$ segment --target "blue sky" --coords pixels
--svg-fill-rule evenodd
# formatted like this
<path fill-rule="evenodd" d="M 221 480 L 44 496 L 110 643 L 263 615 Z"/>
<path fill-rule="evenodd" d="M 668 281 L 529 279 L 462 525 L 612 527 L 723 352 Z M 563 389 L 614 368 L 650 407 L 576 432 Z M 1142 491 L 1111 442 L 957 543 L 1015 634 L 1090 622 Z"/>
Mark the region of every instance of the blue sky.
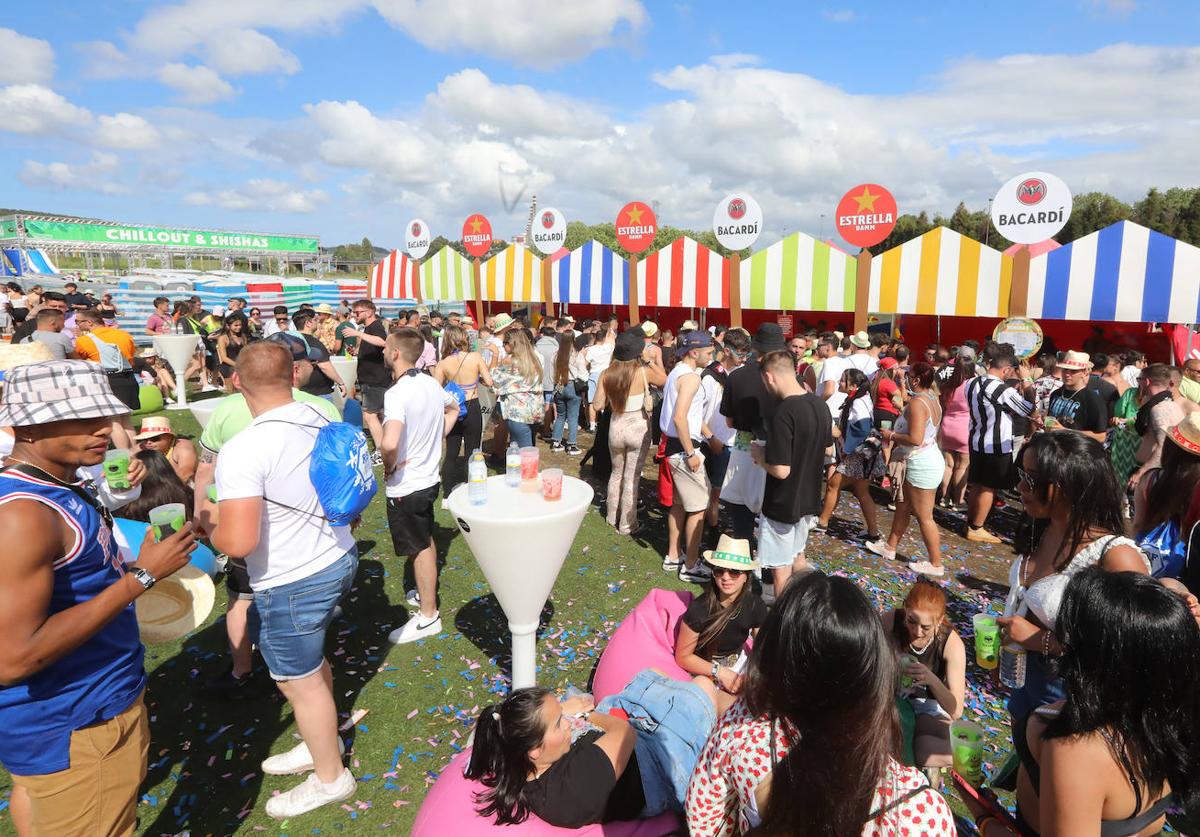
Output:
<path fill-rule="evenodd" d="M 523 227 L 527 203 L 505 211 L 498 182 L 587 222 L 608 221 L 627 199 L 658 201 L 666 222 L 703 227 L 723 193 L 744 188 L 757 196 L 766 216 L 767 242 L 785 230 L 816 229 L 845 190 L 862 181 L 881 182 L 896 194 L 902 211 L 949 211 L 960 199 L 981 207 L 1004 179 L 1028 168 L 1045 168 L 1062 175 L 1076 193 L 1100 188 L 1133 200 L 1152 185 L 1199 185 L 1200 171 L 1193 149 L 1200 103 L 1200 5 L 1160 0 L 1066 0 L 1056 3 L 959 4 L 942 14 L 895 3 L 760 3 L 510 0 L 184 0 L 173 3 L 56 1 L 9 7 L 0 29 L 0 205 L 148 223 L 320 234 L 327 244 L 370 236 L 376 243 L 399 245 L 405 220 L 423 216 L 436 231 L 456 237 L 466 213 L 484 211 L 502 236 Z"/>

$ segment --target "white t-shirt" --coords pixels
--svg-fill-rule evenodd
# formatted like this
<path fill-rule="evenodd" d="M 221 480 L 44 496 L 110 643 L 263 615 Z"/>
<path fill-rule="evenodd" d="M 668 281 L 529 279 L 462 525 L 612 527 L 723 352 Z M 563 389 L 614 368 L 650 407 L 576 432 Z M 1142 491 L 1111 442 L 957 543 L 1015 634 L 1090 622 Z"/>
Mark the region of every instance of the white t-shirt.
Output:
<path fill-rule="evenodd" d="M 847 359 L 834 355 L 823 360 L 819 377 L 817 383 L 817 394 L 823 396 L 824 384 L 828 381 L 834 382 L 834 392 L 837 393 L 842 376 L 848 367 Z"/>
<path fill-rule="evenodd" d="M 731 427 L 720 412 L 723 388 L 717 379 L 711 375 L 706 376 L 702 374 L 701 387 L 705 403 L 705 420 L 712 435 L 726 446 L 732 444 L 737 432 L 735 428 Z"/>
<path fill-rule="evenodd" d="M 861 371 L 870 379 L 878 369 L 878 360 L 866 352 L 855 352 L 844 359 L 848 366 L 853 367 Z"/>
<path fill-rule="evenodd" d="M 385 427 L 390 422 L 402 422 L 404 426 L 395 460 L 405 464 L 388 476 L 385 492 L 387 497 L 403 497 L 439 483 L 439 462 L 441 457 L 445 410 L 446 406 L 455 404 L 455 399 L 430 376 L 423 374 L 404 374 L 385 392 L 383 422 Z"/>
<path fill-rule="evenodd" d="M 350 527 L 332 527 L 326 520 L 308 471 L 317 432 L 328 420 L 309 405 L 294 401 L 264 413 L 222 446 L 216 464 L 215 481 L 221 501 L 257 497 L 264 498 L 258 545 L 245 559 L 253 591 L 265 590 L 304 579 L 333 564 L 355 545 Z"/>

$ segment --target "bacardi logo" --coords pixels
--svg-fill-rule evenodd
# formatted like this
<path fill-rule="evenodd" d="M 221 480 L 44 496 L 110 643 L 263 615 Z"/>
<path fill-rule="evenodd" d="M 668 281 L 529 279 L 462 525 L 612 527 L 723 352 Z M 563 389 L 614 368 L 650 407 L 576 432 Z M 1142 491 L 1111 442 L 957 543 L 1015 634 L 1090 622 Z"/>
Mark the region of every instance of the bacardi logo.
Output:
<path fill-rule="evenodd" d="M 418 237 L 422 235 L 421 225 L 414 222 L 411 226 L 411 234 L 414 238 Z"/>
<path fill-rule="evenodd" d="M 1028 206 L 1033 206 L 1039 203 L 1046 197 L 1047 189 L 1045 182 L 1039 178 L 1028 178 L 1020 183 L 1017 188 L 1016 195 L 1018 201 L 1022 204 Z"/>
<path fill-rule="evenodd" d="M 555 217 L 553 212 L 544 212 L 541 217 L 541 222 L 544 229 L 551 229 L 555 224 Z"/>
<path fill-rule="evenodd" d="M 738 220 L 745 216 L 747 208 L 745 200 L 741 198 L 733 198 L 728 205 L 728 214 L 731 219 Z"/>

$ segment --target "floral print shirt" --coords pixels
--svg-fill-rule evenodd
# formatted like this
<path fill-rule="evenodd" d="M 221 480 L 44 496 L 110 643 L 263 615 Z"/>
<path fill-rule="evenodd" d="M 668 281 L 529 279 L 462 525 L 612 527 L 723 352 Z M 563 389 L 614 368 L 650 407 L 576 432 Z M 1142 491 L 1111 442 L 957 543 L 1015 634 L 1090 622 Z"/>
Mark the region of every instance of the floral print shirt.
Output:
<path fill-rule="evenodd" d="M 502 417 L 507 420 L 527 424 L 534 424 L 543 420 L 545 404 L 540 373 L 537 379 L 531 382 L 520 377 L 515 367 L 502 364 L 491 372 L 496 395 L 501 405 Z"/>

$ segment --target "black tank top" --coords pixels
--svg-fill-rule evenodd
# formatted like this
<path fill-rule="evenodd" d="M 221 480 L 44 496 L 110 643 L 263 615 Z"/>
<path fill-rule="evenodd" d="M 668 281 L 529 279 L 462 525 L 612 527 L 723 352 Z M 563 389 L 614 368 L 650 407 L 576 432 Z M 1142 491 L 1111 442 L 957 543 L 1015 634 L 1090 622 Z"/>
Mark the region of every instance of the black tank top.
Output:
<path fill-rule="evenodd" d="M 940 626 L 935 636 L 919 654 L 911 648 L 905 621 L 905 609 L 896 608 L 893 621 L 893 640 L 900 653 L 909 655 L 928 668 L 949 688 L 946 678 L 946 663 L 944 657 L 944 650 L 950 631 L 946 624 Z M 914 686 L 910 697 L 931 699 L 934 697 L 926 686 Z"/>

